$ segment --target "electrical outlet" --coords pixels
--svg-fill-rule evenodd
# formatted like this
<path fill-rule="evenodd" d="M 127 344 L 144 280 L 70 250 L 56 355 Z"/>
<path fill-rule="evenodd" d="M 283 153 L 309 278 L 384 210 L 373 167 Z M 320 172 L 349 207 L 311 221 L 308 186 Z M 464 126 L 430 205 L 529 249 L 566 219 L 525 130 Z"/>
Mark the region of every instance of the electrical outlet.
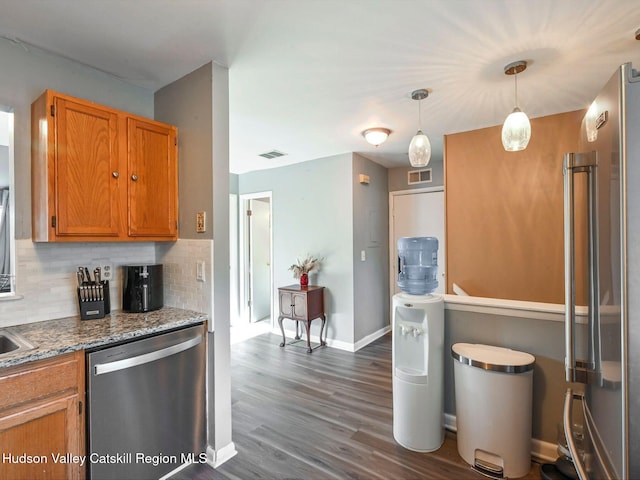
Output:
<path fill-rule="evenodd" d="M 101 280 L 113 280 L 113 268 L 111 264 L 109 259 L 105 258 L 97 258 L 99 259 L 94 259 L 90 262 L 92 274 L 93 274 L 93 268 L 97 266 L 101 268 Z"/>
<path fill-rule="evenodd" d="M 102 264 L 101 267 L 101 279 L 104 280 L 109 280 L 109 281 L 113 279 L 113 275 L 112 266 L 109 264 Z"/>
<path fill-rule="evenodd" d="M 196 233 L 204 233 L 206 230 L 206 212 L 204 211 L 198 211 L 196 215 Z"/>

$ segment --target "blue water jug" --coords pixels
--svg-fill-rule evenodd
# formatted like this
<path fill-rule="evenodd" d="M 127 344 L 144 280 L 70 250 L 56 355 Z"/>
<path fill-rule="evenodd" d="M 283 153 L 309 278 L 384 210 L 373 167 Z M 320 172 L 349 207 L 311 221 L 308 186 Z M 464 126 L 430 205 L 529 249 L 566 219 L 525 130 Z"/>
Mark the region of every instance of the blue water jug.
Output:
<path fill-rule="evenodd" d="M 430 293 L 436 290 L 438 286 L 438 281 L 437 277 L 438 269 L 437 255 L 438 247 L 438 239 L 434 237 L 400 237 L 397 242 L 398 258 L 398 287 L 404 292 L 415 295 L 422 295 Z"/>

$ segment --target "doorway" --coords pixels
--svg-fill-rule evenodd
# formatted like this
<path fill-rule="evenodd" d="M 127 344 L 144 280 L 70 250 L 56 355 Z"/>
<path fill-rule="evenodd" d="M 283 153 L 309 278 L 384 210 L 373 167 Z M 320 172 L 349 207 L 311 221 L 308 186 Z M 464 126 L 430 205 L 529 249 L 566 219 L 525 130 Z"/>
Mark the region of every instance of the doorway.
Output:
<path fill-rule="evenodd" d="M 272 323 L 272 300 L 273 296 L 272 261 L 272 192 L 260 192 L 262 193 L 244 194 L 240 196 L 241 236 L 240 240 L 241 246 L 240 271 L 241 275 L 240 286 L 240 312 L 241 324 L 246 326 L 261 324 L 265 330 L 270 330 Z"/>
<path fill-rule="evenodd" d="M 444 187 L 434 187 L 430 188 L 391 192 L 389 208 L 390 214 L 390 293 L 391 297 L 400 291 L 397 285 L 398 275 L 398 265 L 397 240 L 402 237 L 412 237 L 429 236 L 438 238 L 438 287 L 434 292 L 444 294 L 446 289 L 445 274 L 445 261 L 446 257 L 444 231 Z"/>

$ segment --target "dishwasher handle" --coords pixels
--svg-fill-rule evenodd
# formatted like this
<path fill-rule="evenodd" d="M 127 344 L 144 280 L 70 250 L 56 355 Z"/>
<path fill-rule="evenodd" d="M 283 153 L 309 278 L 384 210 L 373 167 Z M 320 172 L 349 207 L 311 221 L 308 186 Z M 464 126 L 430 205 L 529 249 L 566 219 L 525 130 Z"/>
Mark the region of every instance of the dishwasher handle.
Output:
<path fill-rule="evenodd" d="M 161 349 L 140 355 L 107 363 L 97 364 L 94 367 L 94 375 L 99 375 L 125 369 L 155 361 L 184 351 L 194 347 L 202 343 L 203 339 L 202 334 L 177 344 Z"/>

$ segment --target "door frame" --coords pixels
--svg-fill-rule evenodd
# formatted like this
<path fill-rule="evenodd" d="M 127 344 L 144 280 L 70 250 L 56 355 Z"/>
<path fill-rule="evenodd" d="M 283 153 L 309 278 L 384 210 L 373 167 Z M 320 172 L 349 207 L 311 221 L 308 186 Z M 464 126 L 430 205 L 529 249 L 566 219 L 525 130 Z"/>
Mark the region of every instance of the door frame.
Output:
<path fill-rule="evenodd" d="M 270 326 L 273 327 L 274 312 L 273 289 L 274 282 L 273 273 L 273 202 L 272 191 L 239 194 L 239 203 L 240 207 L 238 212 L 240 229 L 240 241 L 239 295 L 240 303 L 239 312 L 241 323 L 247 325 L 251 324 L 251 312 L 248 302 L 251 287 L 250 278 L 250 266 L 249 257 L 250 247 L 249 222 L 246 213 L 248 209 L 249 201 L 254 199 L 265 198 L 269 198 L 269 213 L 270 217 L 269 228 L 269 238 L 270 242 L 269 255 L 270 270 L 269 277 Z"/>
<path fill-rule="evenodd" d="M 393 217 L 394 207 L 394 201 L 396 196 L 400 196 L 416 194 L 440 192 L 444 192 L 444 186 L 435 186 L 433 187 L 419 188 L 389 192 L 389 290 L 390 298 L 393 298 L 394 292 L 396 261 L 396 255 L 393 255 L 397 248 L 394 244 L 395 232 L 395 225 Z M 446 241 L 446 215 L 444 215 L 444 222 L 443 241 Z M 444 270 L 445 291 L 446 293 L 446 258 L 445 260 L 445 272 Z M 446 194 L 444 198 L 445 209 L 446 211 Z"/>

